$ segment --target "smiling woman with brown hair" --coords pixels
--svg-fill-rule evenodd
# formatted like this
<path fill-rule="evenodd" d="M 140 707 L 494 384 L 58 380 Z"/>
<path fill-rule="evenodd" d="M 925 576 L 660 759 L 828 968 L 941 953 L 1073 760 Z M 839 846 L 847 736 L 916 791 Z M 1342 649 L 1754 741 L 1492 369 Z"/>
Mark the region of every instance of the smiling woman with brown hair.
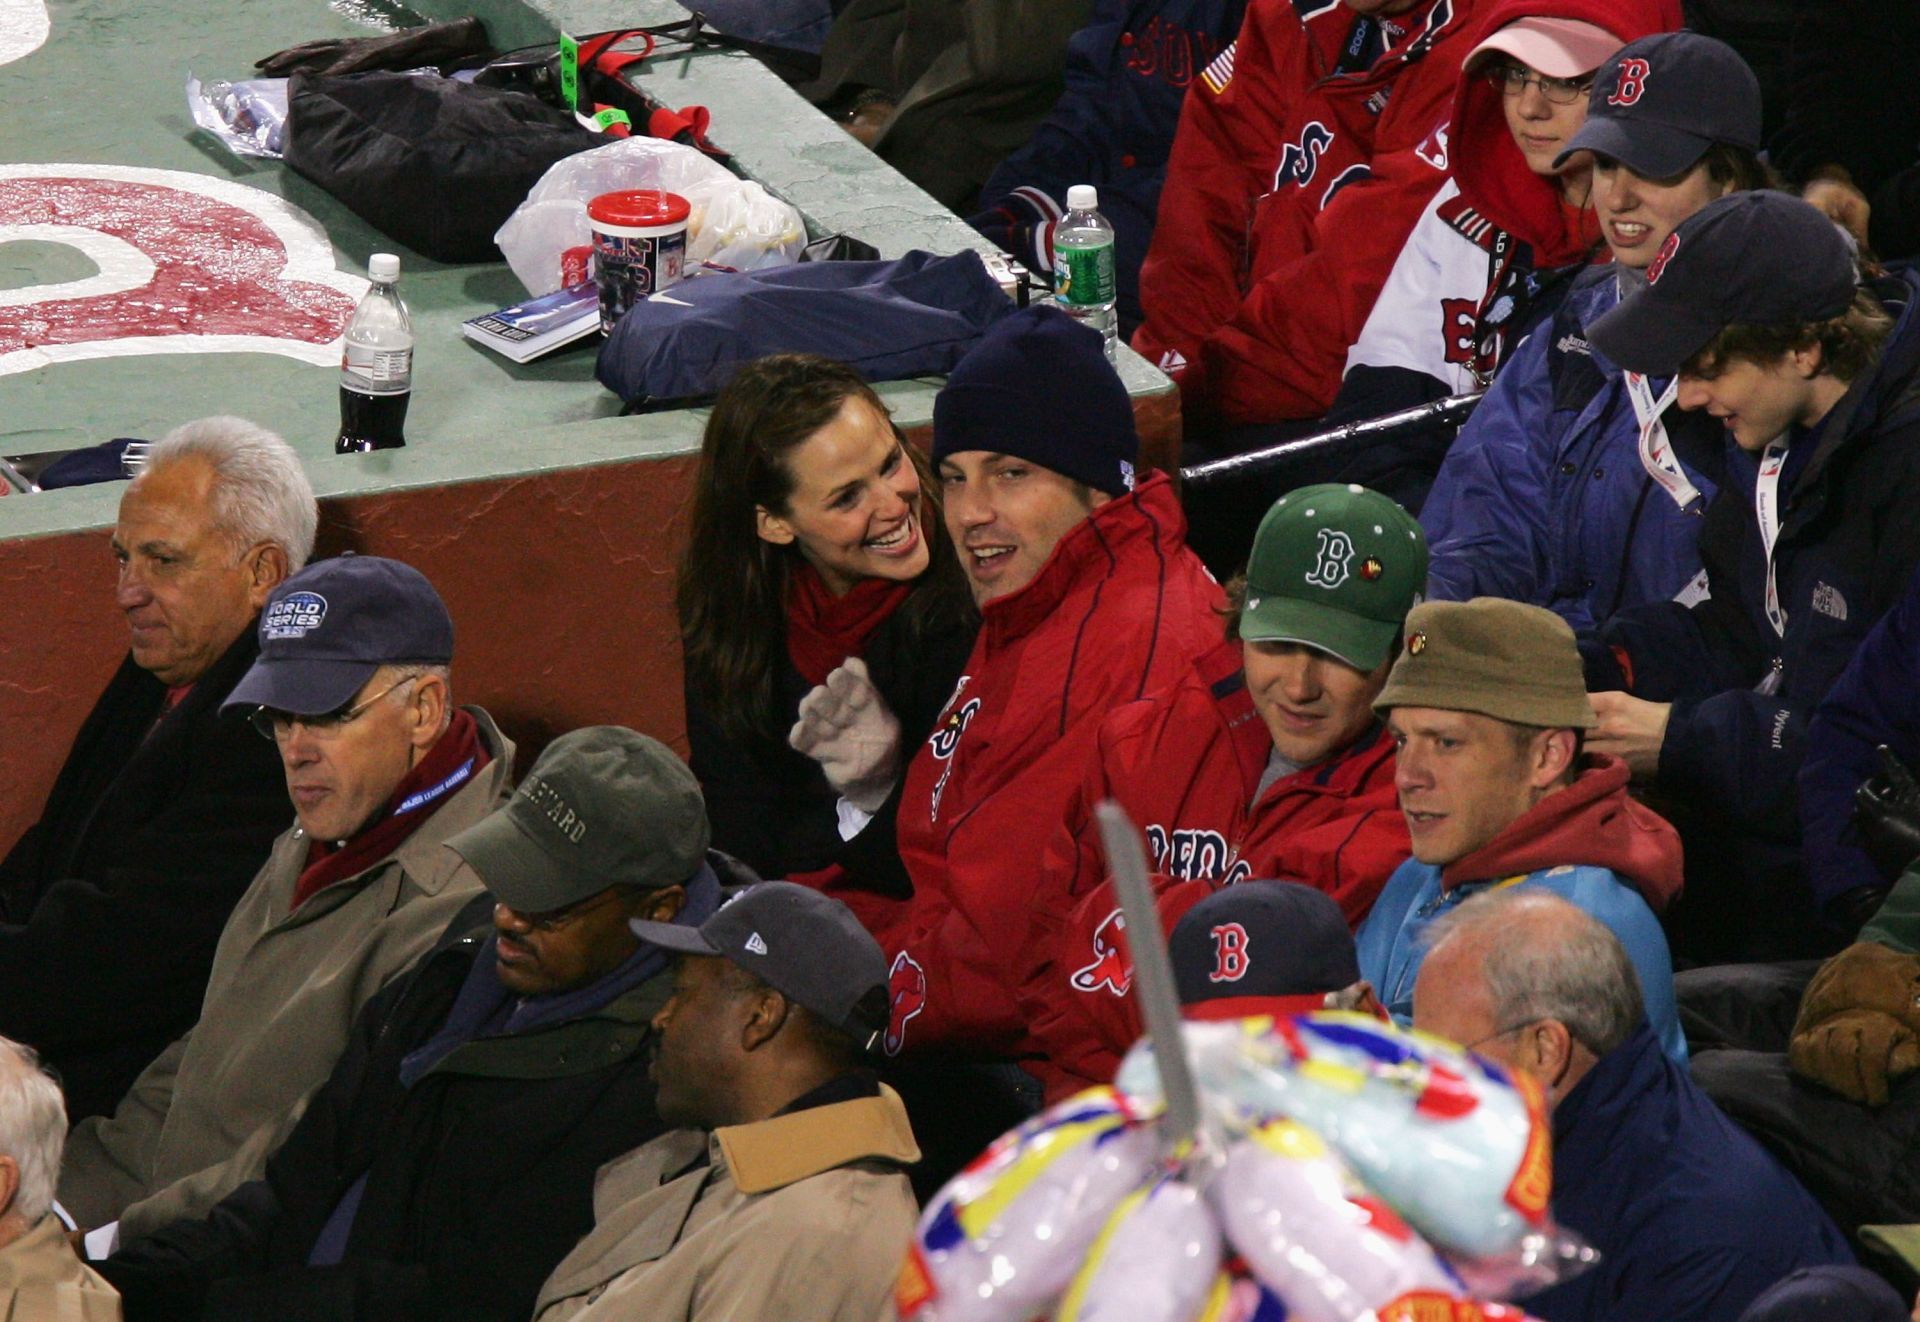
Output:
<path fill-rule="evenodd" d="M 798 753 L 787 741 L 805 698 L 833 677 L 835 694 L 898 723 L 897 749 L 917 747 L 949 694 L 971 645 L 976 621 L 924 458 L 901 438 L 881 400 L 853 368 L 812 355 L 780 355 L 749 363 L 723 389 L 705 432 L 677 598 L 685 657 L 687 717 L 692 764 L 705 792 L 715 845 L 772 877 L 817 869 L 834 862 L 862 817 L 840 806 L 844 800 L 867 812 L 884 801 L 892 784 L 883 767 L 869 771 L 857 788 L 822 769 L 830 748 Z M 890 828 L 870 833 L 885 858 L 893 856 Z"/>

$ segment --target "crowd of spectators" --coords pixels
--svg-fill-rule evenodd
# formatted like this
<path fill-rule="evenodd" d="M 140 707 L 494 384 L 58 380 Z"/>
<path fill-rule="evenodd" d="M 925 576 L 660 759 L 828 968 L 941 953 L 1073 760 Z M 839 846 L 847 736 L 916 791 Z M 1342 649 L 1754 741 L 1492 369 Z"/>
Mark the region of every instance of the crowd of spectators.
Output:
<path fill-rule="evenodd" d="M 1132 403 L 1096 332 L 1045 306 L 997 321 L 939 391 L 926 454 L 852 368 L 800 353 L 743 366 L 709 415 L 677 586 L 689 757 L 614 725 L 564 733 L 515 778 L 515 744 L 484 710 L 454 703 L 455 622 L 420 571 L 373 555 L 313 560 L 314 492 L 286 443 L 239 418 L 203 418 L 161 439 L 123 495 L 112 540 L 130 643 L 33 824 L 0 860 L 0 1287 L 23 1318 L 872 1318 L 886 1315 L 917 1204 L 1010 1124 L 1112 1074 L 1141 1029 L 1128 939 L 1093 810 L 1115 800 L 1140 828 L 1182 1004 L 1193 1018 L 1353 1008 L 1453 1039 L 1535 1082 L 1551 1117 L 1554 1217 L 1600 1250 L 1600 1266 L 1525 1302 L 1543 1321 L 1903 1316 L 1863 1258 L 1911 1290 L 1920 1218 L 1920 626 L 1920 277 L 1912 273 L 1920 103 L 1900 82 L 1916 39 L 1910 6 L 1806 5 L 1786 100 L 1673 0 L 1155 0 L 949 6 L 858 0 L 827 16 L 780 11 L 824 41 L 816 101 L 1020 259 L 1047 267 L 1067 185 L 1096 182 L 1119 233 L 1121 325 L 1180 386 L 1190 458 L 1464 393 L 1482 398 L 1460 433 L 1429 424 L 1278 467 L 1205 507 L 1142 462 Z"/>

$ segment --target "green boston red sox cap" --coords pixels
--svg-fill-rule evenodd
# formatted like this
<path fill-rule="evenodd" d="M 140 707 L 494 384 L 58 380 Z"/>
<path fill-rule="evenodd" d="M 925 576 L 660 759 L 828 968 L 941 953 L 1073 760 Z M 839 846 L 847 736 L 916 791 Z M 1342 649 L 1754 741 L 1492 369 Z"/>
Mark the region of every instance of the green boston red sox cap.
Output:
<path fill-rule="evenodd" d="M 1318 484 L 1287 493 L 1270 508 L 1256 533 L 1247 571 L 1246 594 L 1239 621 L 1239 635 L 1246 641 L 1293 642 L 1315 647 L 1360 670 L 1372 672 L 1390 658 L 1407 612 L 1421 600 L 1429 566 L 1426 539 L 1417 522 L 1390 498 L 1356 484 Z"/>

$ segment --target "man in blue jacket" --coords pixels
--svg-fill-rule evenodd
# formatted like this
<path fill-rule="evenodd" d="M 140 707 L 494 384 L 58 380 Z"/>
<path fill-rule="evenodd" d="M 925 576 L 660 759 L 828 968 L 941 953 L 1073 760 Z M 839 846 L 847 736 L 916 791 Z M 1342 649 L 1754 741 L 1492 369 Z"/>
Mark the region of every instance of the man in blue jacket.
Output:
<path fill-rule="evenodd" d="M 1674 1003 L 1671 958 L 1657 918 L 1680 885 L 1680 846 L 1672 826 L 1626 794 L 1627 771 L 1616 759 L 1581 755 L 1581 734 L 1592 723 L 1572 630 L 1544 608 L 1487 597 L 1464 603 L 1424 603 L 1407 615 L 1403 650 L 1375 704 L 1397 745 L 1396 785 L 1414 856 L 1395 871 L 1357 934 L 1360 970 L 1396 1019 L 1407 1022 L 1431 919 L 1484 891 L 1546 889 L 1581 907 L 1612 930 L 1632 956 L 1660 1040 L 1676 1061 L 1687 1057 Z"/>
<path fill-rule="evenodd" d="M 1811 715 L 1874 624 L 1899 599 L 1920 557 L 1920 321 L 1914 276 L 1859 289 L 1852 249 L 1832 223 L 1805 201 L 1763 190 L 1718 199 L 1678 227 L 1649 269 L 1649 284 L 1588 329 L 1593 345 L 1629 371 L 1678 375 L 1678 403 L 1720 419 L 1734 444 L 1725 483 L 1709 507 L 1701 532 L 1702 598 L 1689 605 L 1662 601 L 1618 613 L 1583 649 L 1598 722 L 1590 746 L 1621 758 L 1676 812 L 1687 845 L 1689 898 L 1675 930 L 1676 947 L 1701 962 L 1819 955 L 1835 948 L 1804 879 L 1793 793 Z"/>
<path fill-rule="evenodd" d="M 1414 1026 L 1453 1039 L 1537 1081 L 1545 1094 L 1553 1128 L 1553 1217 L 1602 1251 L 1599 1266 L 1525 1301 L 1527 1313 L 1552 1322 L 1733 1322 L 1757 1295 L 1798 1268 L 1853 1261 L 1837 1228 L 1799 1185 L 1692 1084 L 1684 1067 L 1667 1058 L 1646 1021 L 1638 979 L 1625 949 L 1607 927 L 1565 900 L 1537 889 L 1509 889 L 1470 900 L 1438 922 L 1414 994 Z"/>

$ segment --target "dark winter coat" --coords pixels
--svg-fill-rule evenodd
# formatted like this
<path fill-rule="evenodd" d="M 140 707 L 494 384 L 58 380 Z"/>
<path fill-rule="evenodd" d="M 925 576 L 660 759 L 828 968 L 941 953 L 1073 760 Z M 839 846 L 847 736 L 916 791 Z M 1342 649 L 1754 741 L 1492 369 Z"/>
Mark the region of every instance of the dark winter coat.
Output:
<path fill-rule="evenodd" d="M 238 713 L 221 717 L 219 706 L 257 655 L 257 632 L 250 624 L 173 710 L 161 716 L 168 687 L 126 657 L 82 726 L 38 820 L 0 862 L 0 1035 L 30 1043 L 62 1074 L 71 1119 L 110 1112 L 141 1069 L 197 1018 L 222 926 L 292 816 L 277 752 Z"/>
<path fill-rule="evenodd" d="M 259 1180 L 240 1187 L 202 1221 L 182 1221 L 130 1244 L 100 1266 L 124 1296 L 128 1321 L 196 1317 L 292 1322 L 302 1319 L 523 1319 L 530 1315 L 542 1281 L 594 1223 L 592 1188 L 598 1167 L 662 1132 L 648 1075 L 652 1017 L 668 998 L 669 977 L 657 975 L 595 1012 L 515 1035 L 479 1037 L 455 1049 L 409 1088 L 401 1082 L 401 1062 L 440 1030 L 476 959 L 490 949 L 479 921 L 492 901 L 484 898 L 463 913 L 450 940 L 369 1003 L 345 1054 Z M 341 1198 L 364 1177 L 364 1187 L 339 1264 L 313 1269 L 308 1260 Z"/>
<path fill-rule="evenodd" d="M 1547 1322 L 1735 1322 L 1751 1299 L 1796 1268 L 1854 1260 L 1838 1230 L 1805 1190 L 1707 1098 L 1644 1025 L 1602 1058 L 1554 1109 L 1552 1214 L 1560 1224 L 1581 1234 L 1604 1255 L 1598 1266 L 1563 1285 L 1525 1299 L 1526 1312 Z"/>

